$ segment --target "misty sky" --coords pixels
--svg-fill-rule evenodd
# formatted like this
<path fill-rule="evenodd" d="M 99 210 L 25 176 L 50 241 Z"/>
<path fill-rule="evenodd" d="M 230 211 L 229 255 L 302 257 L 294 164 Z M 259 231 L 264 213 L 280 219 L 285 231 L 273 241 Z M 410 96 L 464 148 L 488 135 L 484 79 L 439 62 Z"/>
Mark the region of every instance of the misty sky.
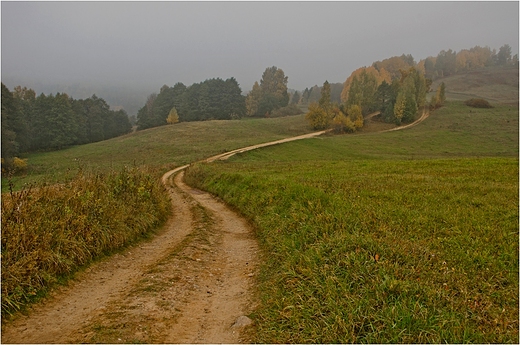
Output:
<path fill-rule="evenodd" d="M 13 2 L 1 1 L 1 63 L 2 81 L 8 78 L 24 85 L 29 82 L 52 83 L 82 82 L 102 85 L 151 87 L 157 91 L 164 84 L 171 86 L 178 82 L 188 85 L 211 78 L 235 77 L 244 92 L 248 92 L 267 67 L 276 66 L 284 70 L 290 88 L 300 90 L 325 82 L 344 82 L 353 70 L 396 55 L 412 54 L 416 61 L 449 49 L 457 51 L 478 45 L 498 49 L 505 44 L 510 44 L 513 54 L 518 53 L 519 33 L 519 2 Z"/>

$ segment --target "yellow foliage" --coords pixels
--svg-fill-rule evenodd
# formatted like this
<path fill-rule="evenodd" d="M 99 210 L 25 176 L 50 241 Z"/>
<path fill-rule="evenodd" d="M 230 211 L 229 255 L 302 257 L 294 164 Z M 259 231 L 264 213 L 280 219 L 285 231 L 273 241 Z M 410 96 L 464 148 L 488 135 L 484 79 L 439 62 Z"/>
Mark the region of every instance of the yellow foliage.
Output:
<path fill-rule="evenodd" d="M 170 124 L 174 124 L 179 122 L 179 117 L 176 108 L 172 108 L 166 120 L 167 123 Z"/>
<path fill-rule="evenodd" d="M 309 111 L 306 115 L 306 119 L 310 125 L 314 129 L 326 129 L 329 125 L 331 120 L 329 114 L 315 102 L 312 102 L 309 106 Z"/>
<path fill-rule="evenodd" d="M 27 159 L 23 159 L 16 157 L 14 157 L 13 161 L 13 165 L 16 170 L 18 171 L 22 171 L 26 169 L 28 165 L 27 163 Z"/>
<path fill-rule="evenodd" d="M 359 78 L 361 74 L 365 71 L 369 74 L 374 76 L 377 82 L 378 87 L 384 80 L 391 85 L 391 76 L 389 72 L 385 68 L 381 68 L 379 72 L 375 67 L 371 66 L 369 67 L 363 67 L 359 68 L 353 72 L 347 79 L 344 83 L 344 86 L 341 95 L 341 102 L 346 102 L 347 101 L 350 88 L 352 80 L 357 76 Z"/>

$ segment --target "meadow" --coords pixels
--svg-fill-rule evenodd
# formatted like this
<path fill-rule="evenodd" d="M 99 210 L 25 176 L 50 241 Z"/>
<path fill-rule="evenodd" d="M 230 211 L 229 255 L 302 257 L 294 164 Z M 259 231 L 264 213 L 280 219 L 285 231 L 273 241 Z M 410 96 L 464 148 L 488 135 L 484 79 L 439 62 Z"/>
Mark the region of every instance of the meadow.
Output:
<path fill-rule="evenodd" d="M 495 108 L 485 110 L 468 108 L 460 102 L 452 101 L 432 114 L 426 121 L 411 129 L 386 133 L 322 137 L 249 152 L 234 156 L 228 161 L 209 164 L 197 164 L 189 168 L 186 178 L 190 184 L 214 193 L 252 221 L 265 254 L 259 279 L 262 303 L 253 317 L 256 321 L 256 341 L 263 343 L 462 343 L 518 343 L 518 107 L 495 104 Z"/>
<path fill-rule="evenodd" d="M 389 125 L 370 121 L 359 134 L 331 135 L 269 147 L 232 156 L 228 161 L 192 165 L 185 176 L 189 184 L 218 195 L 252 222 L 262 249 L 263 260 L 258 282 L 262 302 L 253 316 L 255 342 L 275 343 L 418 342 L 422 343 L 461 342 L 518 343 L 518 156 L 519 136 L 518 90 L 512 98 L 480 81 L 468 90 L 460 86 L 468 81 L 454 75 L 448 103 L 416 127 L 400 131 L 376 133 Z M 27 155 L 28 169 L 24 174 L 2 179 L 2 311 L 13 312 L 42 294 L 47 288 L 98 258 L 118 250 L 153 233 L 168 215 L 166 192 L 157 182 L 165 171 L 233 149 L 310 132 L 303 115 L 280 118 L 182 123 L 141 131 L 102 142 Z M 462 101 L 475 93 L 484 92 L 495 108 L 477 109 L 466 107 Z M 149 218 L 142 218 L 144 208 Z"/>

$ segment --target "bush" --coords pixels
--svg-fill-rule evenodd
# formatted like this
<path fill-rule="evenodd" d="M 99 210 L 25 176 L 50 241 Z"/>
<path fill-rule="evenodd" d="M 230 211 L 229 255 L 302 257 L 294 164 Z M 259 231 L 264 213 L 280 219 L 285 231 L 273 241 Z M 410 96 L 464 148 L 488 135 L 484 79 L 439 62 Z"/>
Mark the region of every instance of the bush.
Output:
<path fill-rule="evenodd" d="M 466 100 L 464 103 L 465 105 L 476 108 L 493 108 L 493 107 L 487 100 L 480 98 L 471 98 L 473 99 Z"/>
<path fill-rule="evenodd" d="M 87 175 L 80 172 L 70 183 L 24 190 L 19 192 L 3 193 L 1 201 L 2 225 L 1 248 L 1 280 L 2 312 L 10 313 L 19 309 L 37 294 L 56 282 L 59 277 L 68 275 L 94 259 L 123 247 L 148 234 L 166 220 L 170 210 L 169 198 L 164 188 L 152 174 L 136 169 L 123 169 L 122 171 L 103 174 Z"/>
<path fill-rule="evenodd" d="M 13 162 L 13 164 L 15 171 L 23 171 L 27 169 L 27 159 L 21 159 L 17 157 L 14 157 Z"/>
<path fill-rule="evenodd" d="M 274 110 L 271 112 L 270 117 L 280 117 L 303 114 L 303 112 L 296 104 L 292 104 L 285 107 Z"/>

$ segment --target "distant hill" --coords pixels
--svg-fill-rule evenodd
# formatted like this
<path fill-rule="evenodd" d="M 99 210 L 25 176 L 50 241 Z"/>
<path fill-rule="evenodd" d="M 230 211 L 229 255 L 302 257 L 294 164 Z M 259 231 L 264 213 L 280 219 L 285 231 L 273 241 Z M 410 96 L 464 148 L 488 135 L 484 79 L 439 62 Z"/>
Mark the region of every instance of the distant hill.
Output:
<path fill-rule="evenodd" d="M 433 82 L 432 89 L 435 91 L 440 83 L 444 82 L 446 86 L 446 95 L 447 99 L 458 100 L 465 100 L 471 98 L 483 98 L 492 103 L 495 102 L 507 104 L 514 104 L 518 105 L 519 99 L 519 70 L 518 66 L 494 66 L 469 71 L 438 79 Z"/>

